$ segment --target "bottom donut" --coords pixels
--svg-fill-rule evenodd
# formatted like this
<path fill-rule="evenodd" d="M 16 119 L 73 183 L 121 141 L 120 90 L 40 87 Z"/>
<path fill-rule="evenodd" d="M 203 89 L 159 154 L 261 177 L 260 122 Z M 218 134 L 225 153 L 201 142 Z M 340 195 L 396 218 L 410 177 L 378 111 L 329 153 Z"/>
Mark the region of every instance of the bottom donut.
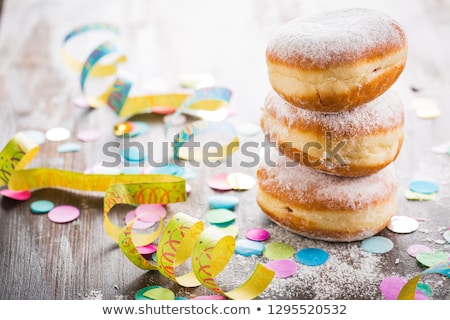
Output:
<path fill-rule="evenodd" d="M 283 155 L 277 154 L 275 160 L 272 153 L 271 160 L 261 164 L 257 171 L 258 188 L 257 197 L 257 203 L 265 214 L 273 221 L 279 225 L 297 234 L 313 239 L 337 242 L 349 242 L 361 240 L 372 236 L 384 229 L 397 210 L 397 179 L 395 170 L 392 164 L 372 175 L 352 178 L 329 175 L 296 163 Z"/>

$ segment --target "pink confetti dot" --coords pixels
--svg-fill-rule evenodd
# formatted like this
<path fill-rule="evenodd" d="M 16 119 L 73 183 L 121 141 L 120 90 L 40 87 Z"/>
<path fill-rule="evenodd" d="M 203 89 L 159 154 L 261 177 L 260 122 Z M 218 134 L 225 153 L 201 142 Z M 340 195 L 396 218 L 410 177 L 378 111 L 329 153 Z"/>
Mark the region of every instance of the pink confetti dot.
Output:
<path fill-rule="evenodd" d="M 144 204 L 138 206 L 135 211 L 136 216 L 139 217 L 138 219 L 144 222 L 156 223 L 160 221 L 160 217 L 162 219 L 166 218 L 167 212 L 164 206 L 159 204 Z"/>
<path fill-rule="evenodd" d="M 0 194 L 11 199 L 22 201 L 28 200 L 31 196 L 31 192 L 27 190 L 21 191 L 15 191 L 7 189 L 5 189 L 0 191 Z"/>
<path fill-rule="evenodd" d="M 81 141 L 86 142 L 94 141 L 100 138 L 101 134 L 101 131 L 94 129 L 88 129 L 90 130 L 85 130 L 78 133 L 77 135 L 77 139 Z"/>
<path fill-rule="evenodd" d="M 139 219 L 137 219 L 134 223 L 132 227 L 133 229 L 137 230 L 146 229 L 154 225 L 154 222 L 146 222 Z M 132 220 L 136 218 L 136 211 L 134 210 L 132 210 L 128 212 L 125 217 L 125 221 L 127 224 L 131 222 Z"/>
<path fill-rule="evenodd" d="M 256 241 L 262 241 L 266 240 L 270 237 L 270 233 L 266 230 L 262 228 L 254 228 L 246 231 L 245 235 L 248 239 Z"/>
<path fill-rule="evenodd" d="M 153 244 L 149 244 L 145 246 L 142 246 L 136 247 L 137 251 L 141 254 L 152 254 L 156 252 L 157 250 L 157 246 Z"/>
<path fill-rule="evenodd" d="M 384 296 L 386 301 L 387 300 L 396 300 L 401 290 L 406 283 L 407 282 L 405 279 L 398 277 L 389 277 L 387 278 L 386 278 L 381 282 L 379 287 L 380 291 Z M 416 290 L 415 296 L 415 300 L 428 300 L 427 296 L 421 291 L 420 290 Z"/>
<path fill-rule="evenodd" d="M 289 259 L 283 259 L 281 260 L 275 260 L 271 261 L 266 264 L 266 267 L 274 271 L 275 271 L 275 278 L 285 278 L 289 277 L 293 275 L 297 272 L 297 264 L 293 261 Z"/>
<path fill-rule="evenodd" d="M 219 174 L 210 178 L 208 182 L 208 184 L 212 189 L 224 191 L 232 190 L 232 188 L 227 182 L 227 178 L 228 174 L 224 173 L 223 174 Z"/>
<path fill-rule="evenodd" d="M 410 256 L 415 257 L 416 257 L 418 253 L 423 252 L 431 252 L 432 250 L 432 249 L 424 245 L 420 244 L 416 244 L 412 245 L 407 248 L 407 252 Z"/>
<path fill-rule="evenodd" d="M 227 299 L 223 296 L 219 295 L 209 295 L 205 296 L 198 296 L 191 299 L 192 300 L 225 300 Z"/>
<path fill-rule="evenodd" d="M 79 209 L 73 206 L 67 205 L 61 205 L 63 206 L 58 206 L 49 211 L 48 216 L 48 217 L 52 222 L 59 223 L 65 223 L 70 222 L 75 220 L 80 216 L 80 212 Z"/>

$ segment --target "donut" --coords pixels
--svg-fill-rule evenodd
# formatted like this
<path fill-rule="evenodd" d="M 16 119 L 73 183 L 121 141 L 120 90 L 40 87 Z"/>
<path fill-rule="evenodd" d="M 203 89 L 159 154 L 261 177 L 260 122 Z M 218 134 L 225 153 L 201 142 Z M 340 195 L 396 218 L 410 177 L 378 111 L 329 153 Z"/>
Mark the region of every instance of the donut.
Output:
<path fill-rule="evenodd" d="M 404 138 L 404 109 L 400 96 L 394 91 L 390 90 L 372 101 L 354 109 L 337 113 L 325 113 L 307 110 L 293 106 L 271 90 L 266 97 L 261 112 L 260 125 L 268 140 L 275 144 L 286 156 L 304 165 L 329 174 L 350 177 L 364 176 L 375 173 L 392 163 L 397 157 L 401 149 Z"/>
<path fill-rule="evenodd" d="M 299 164 L 280 154 L 273 156 L 278 152 L 271 150 L 270 161 L 263 161 L 257 169 L 257 192 L 256 199 L 259 206 L 268 218 L 277 224 L 293 232 L 308 238 L 336 242 L 348 242 L 361 240 L 372 236 L 383 230 L 397 210 L 397 178 L 393 164 L 372 175 L 355 178 L 348 178 L 329 175 Z"/>
<path fill-rule="evenodd" d="M 386 14 L 371 9 L 361 8 L 329 10 L 300 17 L 287 23 L 274 32 L 266 47 L 266 59 L 268 76 L 271 86 L 277 93 L 294 106 L 321 112 L 337 112 L 351 109 L 375 99 L 392 86 L 404 69 L 407 56 L 407 43 L 405 32 L 396 21 Z"/>

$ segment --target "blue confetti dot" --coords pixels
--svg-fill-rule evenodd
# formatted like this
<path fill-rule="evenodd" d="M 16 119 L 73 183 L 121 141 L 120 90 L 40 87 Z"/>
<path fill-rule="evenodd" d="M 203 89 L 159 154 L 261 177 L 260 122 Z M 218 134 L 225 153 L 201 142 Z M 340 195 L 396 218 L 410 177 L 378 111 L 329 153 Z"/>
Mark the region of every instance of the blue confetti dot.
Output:
<path fill-rule="evenodd" d="M 394 245 L 392 241 L 390 239 L 383 237 L 379 236 L 375 236 L 363 240 L 362 243 L 362 249 L 368 252 L 377 254 L 381 254 L 386 253 L 392 250 Z"/>
<path fill-rule="evenodd" d="M 54 206 L 53 202 L 46 200 L 39 200 L 32 202 L 30 206 L 31 212 L 35 213 L 36 214 L 42 214 L 47 213 L 54 208 Z"/>
<path fill-rule="evenodd" d="M 436 193 L 439 189 L 439 187 L 437 183 L 431 181 L 423 180 L 413 180 L 415 181 L 411 181 L 409 185 L 409 189 L 414 192 L 425 194 L 431 194 Z"/>
<path fill-rule="evenodd" d="M 318 248 L 305 248 L 296 252 L 295 255 L 296 260 L 301 263 L 308 266 L 318 266 L 323 264 L 327 261 L 329 256 L 328 254 L 325 250 Z"/>
<path fill-rule="evenodd" d="M 236 241 L 235 249 L 235 253 L 244 256 L 260 255 L 264 251 L 264 247 L 265 247 L 263 243 L 246 239 L 240 239 Z"/>

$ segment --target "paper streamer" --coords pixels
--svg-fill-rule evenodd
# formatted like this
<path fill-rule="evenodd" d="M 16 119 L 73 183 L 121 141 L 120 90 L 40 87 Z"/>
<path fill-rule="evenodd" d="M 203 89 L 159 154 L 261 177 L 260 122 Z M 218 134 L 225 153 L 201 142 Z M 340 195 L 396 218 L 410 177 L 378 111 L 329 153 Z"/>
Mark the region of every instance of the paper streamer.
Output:
<path fill-rule="evenodd" d="M 443 262 L 429 268 L 425 270 L 418 275 L 409 280 L 403 287 L 400 292 L 397 299 L 400 300 L 414 300 L 416 290 L 418 283 L 423 276 L 429 274 L 440 274 L 446 276 L 450 278 L 450 263 L 448 260 L 447 262 Z"/>
<path fill-rule="evenodd" d="M 231 91 L 223 87 L 217 87 L 201 88 L 191 92 L 159 94 L 134 97 L 128 97 L 132 86 L 132 82 L 122 76 L 118 76 L 118 68 L 120 64 L 126 61 L 126 57 L 121 48 L 111 41 L 105 41 L 93 49 L 84 62 L 81 63 L 75 59 L 71 57 L 67 49 L 67 44 L 76 36 L 92 31 L 104 30 L 115 35 L 119 34 L 118 28 L 112 24 L 96 23 L 82 26 L 75 29 L 69 32 L 64 39 L 63 44 L 62 54 L 64 62 L 71 68 L 80 72 L 80 84 L 82 92 L 90 106 L 95 108 L 103 106 L 108 106 L 114 110 L 119 117 L 128 117 L 146 111 L 151 111 L 153 107 L 171 107 L 176 110 L 175 117 L 188 109 L 193 110 L 197 110 L 214 111 L 224 107 L 229 103 L 231 96 Z M 104 92 L 96 96 L 91 96 L 87 94 L 85 86 L 89 76 L 101 77 L 114 76 L 115 80 Z M 113 61 L 107 64 L 100 64 L 100 62 L 105 56 L 113 57 Z M 165 125 L 166 131 L 172 124 L 173 118 Z"/>
<path fill-rule="evenodd" d="M 233 137 L 230 142 L 222 146 L 216 153 L 216 157 L 208 157 L 208 161 L 216 161 L 228 157 L 238 149 L 239 145 L 239 140 L 236 134 L 234 127 L 228 124 L 211 122 L 203 120 L 199 120 L 190 124 L 184 128 L 177 134 L 174 136 L 173 149 L 174 159 L 201 161 L 205 160 L 205 156 L 200 149 L 193 151 L 195 152 L 191 155 L 189 149 L 182 149 L 182 147 L 189 139 L 195 135 L 203 134 L 211 131 L 217 132 L 221 132 L 225 134 L 232 135 Z"/>

